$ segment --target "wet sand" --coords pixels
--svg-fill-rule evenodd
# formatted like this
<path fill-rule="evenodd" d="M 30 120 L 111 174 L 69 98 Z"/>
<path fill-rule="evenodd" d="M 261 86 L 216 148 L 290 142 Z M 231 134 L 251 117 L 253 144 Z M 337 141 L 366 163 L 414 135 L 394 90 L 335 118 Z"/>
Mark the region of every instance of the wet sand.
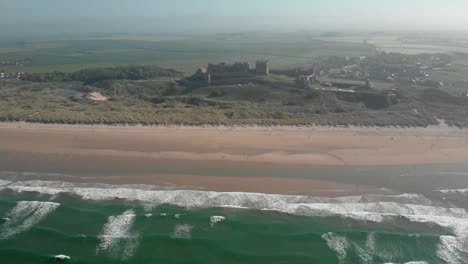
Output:
<path fill-rule="evenodd" d="M 316 172 L 314 168 L 329 167 L 340 168 L 341 172 L 363 167 L 388 166 L 401 167 L 459 163 L 468 164 L 468 130 L 442 127 L 404 129 L 400 128 L 382 128 L 276 127 L 272 128 L 258 127 L 126 127 L 51 125 L 16 123 L 2 123 L 0 127 L 0 170 L 31 171 L 66 173 L 83 180 L 122 184 L 137 183 L 184 186 L 193 189 L 197 188 L 220 191 L 238 191 L 276 193 L 292 193 L 331 196 L 337 196 L 378 190 L 379 184 L 367 180 L 354 181 L 358 178 L 327 177 L 328 173 Z"/>

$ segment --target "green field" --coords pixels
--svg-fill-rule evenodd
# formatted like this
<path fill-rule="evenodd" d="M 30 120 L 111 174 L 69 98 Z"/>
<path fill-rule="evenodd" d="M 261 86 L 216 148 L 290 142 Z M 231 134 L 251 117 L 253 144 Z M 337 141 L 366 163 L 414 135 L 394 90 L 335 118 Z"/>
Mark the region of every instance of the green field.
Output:
<path fill-rule="evenodd" d="M 431 76 L 431 79 L 441 82 L 445 84 L 439 88 L 442 89 L 453 94 L 464 93 L 468 93 L 468 66 L 462 65 L 458 65 L 451 70 L 439 71 L 434 71 Z"/>
<path fill-rule="evenodd" d="M 91 37 L 75 40 L 35 41 L 0 45 L 0 61 L 6 60 L 31 59 L 34 64 L 20 67 L 6 66 L 0 68 L 6 71 L 49 72 L 54 70 L 70 72 L 84 68 L 136 64 L 149 64 L 173 68 L 187 73 L 191 73 L 198 68 L 209 63 L 244 61 L 254 63 L 256 59 L 269 59 L 273 69 L 281 69 L 302 66 L 315 57 L 332 55 L 341 56 L 358 56 L 371 54 L 373 50 L 370 46 L 360 43 L 327 42 L 313 39 L 305 34 L 244 34 L 240 37 L 228 37 L 221 35 L 190 37 L 145 36 L 123 35 L 99 37 Z"/>
<path fill-rule="evenodd" d="M 432 35 L 403 35 L 379 33 L 377 34 L 339 34 L 328 36 L 319 36 L 314 39 L 316 39 L 329 42 L 334 41 L 342 43 L 365 43 L 374 46 L 379 51 L 407 54 L 436 53 L 454 53 L 452 52 L 468 53 L 468 42 L 465 36 L 461 35 L 448 35 L 436 37 Z"/>

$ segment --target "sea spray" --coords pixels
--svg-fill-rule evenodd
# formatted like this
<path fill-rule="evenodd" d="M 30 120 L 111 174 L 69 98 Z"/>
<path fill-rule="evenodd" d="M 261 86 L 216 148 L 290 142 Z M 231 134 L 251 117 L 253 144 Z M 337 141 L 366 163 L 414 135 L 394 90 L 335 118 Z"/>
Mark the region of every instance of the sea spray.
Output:
<path fill-rule="evenodd" d="M 189 239 L 191 238 L 191 234 L 193 227 L 193 226 L 186 224 L 182 224 L 180 225 L 176 225 L 174 229 L 173 234 L 170 236 L 174 239 Z"/>
<path fill-rule="evenodd" d="M 462 255 L 468 253 L 463 246 L 463 242 L 461 242 L 459 238 L 452 236 L 440 236 L 440 242 L 437 249 L 437 254 L 439 258 L 443 260 L 448 264 L 465 264 L 467 260 L 466 257 Z"/>
<path fill-rule="evenodd" d="M 133 189 L 128 186 L 118 186 L 101 184 L 96 186 L 79 184 L 52 182 L 36 182 L 19 182 L 1 186 L 0 189 L 22 192 L 36 192 L 53 196 L 70 193 L 86 200 L 93 200 L 102 201 L 120 199 L 139 202 L 145 206 L 149 205 L 153 207 L 164 204 L 168 204 L 188 208 L 213 208 L 217 207 L 240 208 L 247 208 L 261 210 L 269 210 L 288 213 L 296 215 L 321 216 L 331 217 L 335 216 L 344 217 L 360 221 L 366 221 L 380 223 L 399 221 L 409 221 L 426 224 L 437 224 L 452 233 L 457 242 L 452 245 L 457 250 L 451 250 L 456 253 L 465 251 L 462 241 L 467 238 L 468 214 L 464 208 L 450 208 L 451 204 L 446 204 L 442 201 L 432 201 L 420 194 L 385 195 L 368 195 L 334 198 L 312 197 L 308 196 L 231 192 L 227 193 L 207 191 L 181 190 L 175 190 L 159 189 L 155 186 L 151 188 Z M 449 260 L 446 253 L 437 253 L 440 259 Z M 441 243 L 439 252 L 443 252 L 445 245 Z M 365 255 L 361 255 L 362 259 L 370 259 Z M 369 246 L 359 245 L 363 250 Z M 460 257 L 451 257 L 453 264 L 453 259 L 460 259 Z"/>
<path fill-rule="evenodd" d="M 10 184 L 13 182 L 2 180 L 0 180 L 0 186 L 5 186 Z"/>
<path fill-rule="evenodd" d="M 347 256 L 347 250 L 349 246 L 349 243 L 346 237 L 342 236 L 339 235 L 332 232 L 328 232 L 330 233 L 323 234 L 322 237 L 326 242 L 329 248 L 335 252 L 340 263 L 344 263 L 345 260 Z"/>
<path fill-rule="evenodd" d="M 214 227 L 217 223 L 224 221 L 226 218 L 222 216 L 211 216 L 210 219 L 210 227 Z"/>
<path fill-rule="evenodd" d="M 367 250 L 371 251 L 372 252 L 376 251 L 375 250 L 375 245 L 376 243 L 375 238 L 375 234 L 376 233 L 372 232 L 368 234 L 366 241 L 366 246 Z"/>
<path fill-rule="evenodd" d="M 60 254 L 61 255 L 57 255 L 53 257 L 55 261 L 62 261 L 71 260 L 71 257 L 66 255 Z"/>
<path fill-rule="evenodd" d="M 112 257 L 125 260 L 134 255 L 138 242 L 137 236 L 131 230 L 136 216 L 134 210 L 129 210 L 118 216 L 110 216 L 106 224 L 105 224 L 99 237 L 100 242 L 97 248 L 97 254 L 107 254 Z"/>
<path fill-rule="evenodd" d="M 353 243 L 353 245 L 360 259 L 363 264 L 372 264 L 373 262 L 373 257 L 375 253 L 375 232 L 374 234 L 373 232 L 368 234 L 366 240 L 365 247 L 360 247 L 357 243 Z"/>
<path fill-rule="evenodd" d="M 21 201 L 16 204 L 16 206 L 7 213 L 5 219 L 9 219 L 3 223 L 0 228 L 0 239 L 7 239 L 17 235 L 28 230 L 38 223 L 44 219 L 52 212 L 58 208 L 61 204 L 49 202 L 31 201 Z"/>

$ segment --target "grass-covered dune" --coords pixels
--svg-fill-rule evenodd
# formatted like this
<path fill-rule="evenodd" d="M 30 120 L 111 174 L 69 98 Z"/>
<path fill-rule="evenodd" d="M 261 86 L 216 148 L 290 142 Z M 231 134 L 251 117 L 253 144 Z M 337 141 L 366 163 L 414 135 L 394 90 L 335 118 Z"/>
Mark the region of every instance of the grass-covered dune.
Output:
<path fill-rule="evenodd" d="M 286 76 L 276 75 L 265 77 L 256 77 L 251 85 L 230 85 L 211 87 L 191 87 L 182 82 L 180 72 L 149 66 L 110 67 L 101 71 L 102 75 L 96 75 L 92 78 L 83 73 L 94 72 L 90 70 L 81 70 L 77 73 L 51 74 L 50 79 L 12 80 L 0 80 L 0 121 L 20 121 L 50 123 L 89 124 L 141 124 L 146 125 L 169 124 L 200 125 L 241 125 L 245 124 L 268 125 L 330 125 L 397 126 L 425 126 L 437 124 L 441 118 L 451 126 L 468 127 L 468 98 L 455 96 L 444 91 L 436 89 L 414 89 L 402 86 L 397 92 L 399 103 L 392 105 L 371 105 L 364 97 L 351 95 L 345 96 L 332 92 L 310 89 L 297 88 L 292 78 Z M 136 72 L 142 75 L 130 81 L 127 72 Z M 97 92 L 102 98 L 98 100 L 91 95 Z M 115 73 L 122 74 L 121 78 L 115 78 Z"/>

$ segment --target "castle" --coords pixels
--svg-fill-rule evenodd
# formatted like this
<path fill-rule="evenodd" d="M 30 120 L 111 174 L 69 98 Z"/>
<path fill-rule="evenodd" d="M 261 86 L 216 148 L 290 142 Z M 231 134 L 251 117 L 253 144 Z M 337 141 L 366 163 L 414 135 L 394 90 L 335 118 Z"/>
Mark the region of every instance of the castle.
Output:
<path fill-rule="evenodd" d="M 198 69 L 195 75 L 199 79 L 203 79 L 209 86 L 215 81 L 227 80 L 228 79 L 235 81 L 240 81 L 244 79 L 248 79 L 252 77 L 264 75 L 269 75 L 269 69 L 268 60 L 257 60 L 255 69 L 251 69 L 249 62 L 237 62 L 233 64 L 219 63 L 221 64 L 208 64 L 208 68 L 202 68 Z"/>
<path fill-rule="evenodd" d="M 256 70 L 255 68 L 256 74 L 257 75 L 268 75 L 269 73 L 269 69 L 268 60 L 257 60 L 256 65 Z"/>

